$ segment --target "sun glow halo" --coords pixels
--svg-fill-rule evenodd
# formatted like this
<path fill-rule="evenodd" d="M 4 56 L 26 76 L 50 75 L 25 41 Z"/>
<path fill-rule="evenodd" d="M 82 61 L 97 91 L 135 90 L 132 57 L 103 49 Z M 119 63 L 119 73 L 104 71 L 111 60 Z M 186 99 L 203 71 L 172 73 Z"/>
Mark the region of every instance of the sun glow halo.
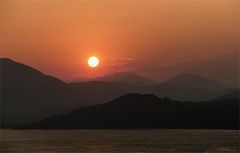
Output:
<path fill-rule="evenodd" d="M 99 59 L 97 58 L 98 57 L 93 56 L 89 57 L 88 61 L 88 65 L 91 67 L 97 67 L 99 63 Z"/>

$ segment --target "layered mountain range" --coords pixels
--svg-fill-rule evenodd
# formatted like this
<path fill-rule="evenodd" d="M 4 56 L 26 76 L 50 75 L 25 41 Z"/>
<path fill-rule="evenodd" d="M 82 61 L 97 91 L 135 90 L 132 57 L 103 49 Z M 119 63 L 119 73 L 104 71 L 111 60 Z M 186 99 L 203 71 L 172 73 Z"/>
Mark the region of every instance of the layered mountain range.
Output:
<path fill-rule="evenodd" d="M 92 81 L 84 82 L 66 83 L 54 77 L 45 74 L 33 68 L 6 58 L 0 59 L 1 73 L 1 124 L 18 124 L 27 123 L 49 117 L 49 116 L 62 114 L 81 107 L 95 105 L 105 103 L 123 95 L 131 93 L 152 94 L 161 97 L 168 97 L 174 100 L 181 101 L 209 101 L 213 99 L 226 99 L 223 97 L 230 97 L 234 95 L 239 98 L 239 90 L 229 88 L 214 80 L 197 75 L 191 74 L 180 74 L 162 83 L 156 83 L 149 78 L 139 76 L 133 73 L 116 73 L 111 75 L 98 78 Z"/>

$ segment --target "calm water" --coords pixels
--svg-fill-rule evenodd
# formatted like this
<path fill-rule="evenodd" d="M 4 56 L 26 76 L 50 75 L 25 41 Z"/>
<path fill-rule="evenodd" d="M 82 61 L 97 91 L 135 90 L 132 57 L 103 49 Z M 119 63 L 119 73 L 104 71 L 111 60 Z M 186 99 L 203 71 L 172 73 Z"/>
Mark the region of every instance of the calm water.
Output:
<path fill-rule="evenodd" d="M 127 152 L 132 153 L 167 152 L 218 152 L 216 153 L 225 152 L 239 152 L 239 131 L 223 130 L 1 130 L 1 148 L 0 152 L 3 153 L 67 153 L 87 152 L 92 153 L 107 153 L 111 152 L 118 153 Z"/>

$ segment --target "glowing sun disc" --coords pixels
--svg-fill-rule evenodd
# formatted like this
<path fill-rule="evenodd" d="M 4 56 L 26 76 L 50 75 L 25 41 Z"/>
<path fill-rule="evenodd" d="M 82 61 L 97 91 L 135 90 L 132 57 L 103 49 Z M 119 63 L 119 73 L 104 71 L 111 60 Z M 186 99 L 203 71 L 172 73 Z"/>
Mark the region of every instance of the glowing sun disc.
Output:
<path fill-rule="evenodd" d="M 91 58 L 90 56 L 88 60 L 88 64 L 90 67 L 94 67 L 98 66 L 99 62 L 99 59 L 97 57 L 93 56 Z"/>

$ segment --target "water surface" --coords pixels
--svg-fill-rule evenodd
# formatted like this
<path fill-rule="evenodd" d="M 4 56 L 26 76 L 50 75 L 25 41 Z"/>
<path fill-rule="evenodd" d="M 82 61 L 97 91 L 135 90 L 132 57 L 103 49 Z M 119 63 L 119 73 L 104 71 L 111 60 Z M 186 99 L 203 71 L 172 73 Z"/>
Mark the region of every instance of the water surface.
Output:
<path fill-rule="evenodd" d="M 214 152 L 218 153 L 222 152 L 231 153 L 235 153 L 239 152 L 239 131 L 229 130 L 166 130 L 160 129 L 162 130 L 1 130 L 1 148 L 0 152 L 7 153 L 76 153 L 80 152 L 87 153 L 108 153 L 112 152 L 117 153 L 127 152 L 132 153 L 149 153 L 172 152 L 170 153 L 179 152 Z"/>

